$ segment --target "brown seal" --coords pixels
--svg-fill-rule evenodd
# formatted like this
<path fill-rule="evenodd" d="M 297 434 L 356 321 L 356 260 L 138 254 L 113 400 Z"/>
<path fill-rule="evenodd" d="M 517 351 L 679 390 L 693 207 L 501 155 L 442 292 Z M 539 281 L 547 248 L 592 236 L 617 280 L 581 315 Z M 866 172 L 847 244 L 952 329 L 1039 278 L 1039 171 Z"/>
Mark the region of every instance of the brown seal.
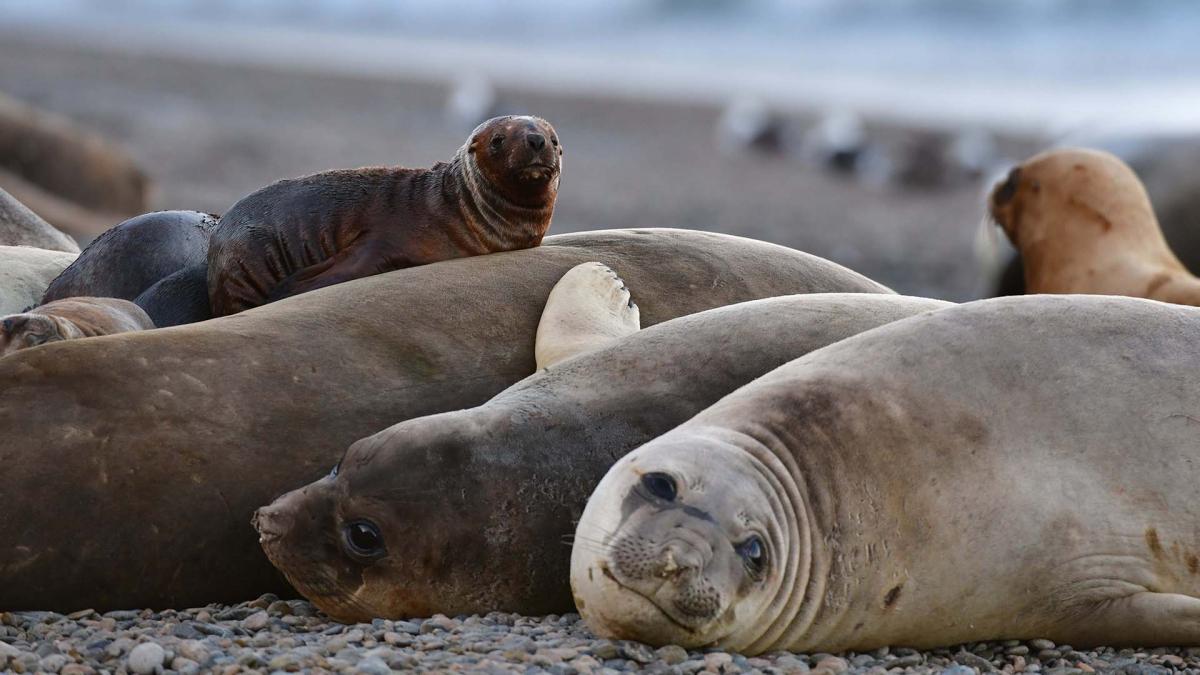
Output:
<path fill-rule="evenodd" d="M 1012 170 L 1005 181 L 995 186 L 988 201 L 990 215 L 1003 229 L 1022 256 L 1026 293 L 1072 293 L 1133 296 L 1189 305 L 1200 305 L 1200 280 L 1193 276 L 1171 251 L 1160 228 L 1144 186 L 1133 171 L 1116 156 L 1101 151 L 1082 149 L 1060 149 L 1038 154 Z"/>
<path fill-rule="evenodd" d="M 717 306 L 793 293 L 820 292 L 889 293 L 888 289 L 836 264 L 786 248 L 732 236 L 677 230 L 615 230 L 553 236 L 534 249 L 448 261 L 373 277 L 281 301 L 231 319 L 47 345 L 0 358 L 0 496 L 0 608 L 7 610 L 201 606 L 291 590 L 263 553 L 249 522 L 254 511 L 281 493 L 324 476 L 351 443 L 404 419 L 479 405 L 535 370 L 535 333 L 548 294 L 569 268 L 594 259 L 618 270 L 636 291 L 644 327 Z"/>
<path fill-rule="evenodd" d="M 125 219 L 148 210 L 153 182 L 123 148 L 60 115 L 34 107 L 0 94 L 0 187 L 56 227 L 75 235 L 94 236 Z"/>
<path fill-rule="evenodd" d="M 132 302 L 114 298 L 92 297 L 76 297 L 50 302 L 23 313 L 6 316 L 0 319 L 0 356 L 49 342 L 100 336 L 155 328 L 154 324 L 143 310 Z"/>
<path fill-rule="evenodd" d="M 450 162 L 423 169 L 380 167 L 330 171 L 275 183 L 242 199 L 222 217 L 212 234 L 208 256 L 208 288 L 213 316 L 227 315 L 297 294 L 362 277 L 443 260 L 538 246 L 550 224 L 558 189 L 562 150 L 552 125 L 538 117 L 508 116 L 491 119 L 478 126 Z"/>

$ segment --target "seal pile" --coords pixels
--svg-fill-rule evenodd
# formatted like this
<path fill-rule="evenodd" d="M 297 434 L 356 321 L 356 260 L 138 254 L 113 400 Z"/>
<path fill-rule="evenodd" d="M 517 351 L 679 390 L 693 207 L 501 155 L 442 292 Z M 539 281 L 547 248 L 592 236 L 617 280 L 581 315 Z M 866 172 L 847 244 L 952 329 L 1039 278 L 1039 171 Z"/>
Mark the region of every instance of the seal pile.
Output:
<path fill-rule="evenodd" d="M 540 117 L 502 117 L 483 123 L 449 162 L 431 168 L 334 171 L 264 187 L 219 217 L 173 210 L 126 220 L 77 254 L 34 214 L 6 207 L 0 253 L 21 261 L 0 272 L 7 311 L 0 323 L 0 375 L 12 403 L 0 411 L 0 436 L 24 440 L 0 450 L 5 494 L 39 486 L 0 514 L 0 669 L 55 672 L 496 670 L 729 672 L 1074 671 L 1200 667 L 1200 589 L 1194 423 L 1200 416 L 1200 311 L 1187 306 L 1195 281 L 1166 248 L 1138 179 L 1115 158 L 1086 150 L 1051 151 L 1014 170 L 988 197 L 989 212 L 1028 259 L 1029 287 L 1081 294 L 951 303 L 903 296 L 834 263 L 762 242 L 679 230 L 597 232 L 546 238 L 561 170 L 561 140 Z M 1140 253 L 1138 264 L 1111 253 L 1119 248 Z M 79 498 L 98 506 L 77 514 Z"/>

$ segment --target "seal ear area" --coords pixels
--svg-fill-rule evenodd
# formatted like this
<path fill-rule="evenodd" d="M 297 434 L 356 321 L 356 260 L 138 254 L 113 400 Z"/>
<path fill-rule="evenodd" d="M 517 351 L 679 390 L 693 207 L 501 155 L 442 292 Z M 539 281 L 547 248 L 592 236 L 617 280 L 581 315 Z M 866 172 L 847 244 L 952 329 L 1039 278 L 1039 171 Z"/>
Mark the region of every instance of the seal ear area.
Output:
<path fill-rule="evenodd" d="M 997 185 L 993 190 L 991 201 L 993 207 L 1002 207 L 1008 204 L 1016 195 L 1019 188 L 1021 175 L 1021 167 L 1018 166 L 1012 169 L 1003 183 Z"/>

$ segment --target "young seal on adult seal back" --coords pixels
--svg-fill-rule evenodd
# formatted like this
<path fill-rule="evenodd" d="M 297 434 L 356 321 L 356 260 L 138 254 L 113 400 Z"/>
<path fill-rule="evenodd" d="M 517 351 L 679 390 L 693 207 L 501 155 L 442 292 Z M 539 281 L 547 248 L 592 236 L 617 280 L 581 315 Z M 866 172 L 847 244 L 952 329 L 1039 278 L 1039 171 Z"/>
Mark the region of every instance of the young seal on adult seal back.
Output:
<path fill-rule="evenodd" d="M 286 495 L 258 511 L 255 521 L 264 550 L 294 586 L 325 612 L 341 620 L 508 611 L 530 614 L 565 613 L 574 607 L 569 586 L 569 537 L 592 489 L 616 458 L 671 428 L 750 380 L 807 352 L 888 322 L 952 305 L 946 302 L 884 294 L 791 295 L 738 304 L 678 318 L 637 332 L 638 310 L 622 280 L 606 265 L 586 263 L 571 269 L 550 292 L 536 336 L 538 367 L 549 368 L 514 385 L 480 407 L 404 421 L 351 445 L 333 474 Z"/>
<path fill-rule="evenodd" d="M 988 200 L 989 212 L 1020 252 L 1027 293 L 1085 293 L 1141 297 L 1182 304 L 1200 305 L 1200 280 L 1193 276 L 1171 251 L 1160 228 L 1144 186 L 1133 171 L 1114 154 L 1084 149 L 1059 149 L 1037 155 L 1012 170 L 1005 181 L 995 186 Z"/>
<path fill-rule="evenodd" d="M 645 326 L 734 302 L 805 292 L 891 293 L 887 288 L 835 263 L 776 245 L 719 234 L 678 230 L 619 230 L 551 236 L 538 248 L 454 260 L 373 276 L 272 303 L 227 320 L 45 345 L 0 358 L 0 438 L 21 439 L 0 445 L 0 608 L 64 610 L 194 606 L 293 591 L 264 555 L 249 522 L 254 511 L 282 493 L 325 476 L 351 443 L 405 419 L 480 405 L 534 370 L 535 331 L 550 289 L 571 267 L 594 259 L 620 271 L 639 293 L 640 320 Z"/>
<path fill-rule="evenodd" d="M 598 635 L 688 647 L 713 644 L 740 652 L 869 650 L 886 645 L 929 647 L 976 641 L 1041 637 L 1073 645 L 1179 645 L 1200 643 L 1199 465 L 1196 461 L 1200 392 L 1200 310 L 1138 299 L 1095 296 L 1027 296 L 976 302 L 895 322 L 806 355 L 746 385 L 678 428 L 630 453 L 609 471 L 588 501 L 573 546 L 571 580 L 580 614 Z"/>
<path fill-rule="evenodd" d="M 451 161 L 428 169 L 372 168 L 331 171 L 273 184 L 242 199 L 222 216 L 212 236 L 209 253 L 208 286 L 213 316 L 228 315 L 289 296 L 357 278 L 443 260 L 538 246 L 551 223 L 559 183 L 562 150 L 556 131 L 543 118 L 507 115 L 489 120 L 477 127 Z"/>
<path fill-rule="evenodd" d="M 115 298 L 77 297 L 51 302 L 32 309 L 27 312 L 0 317 L 0 356 L 50 342 L 101 336 L 133 331 L 154 329 L 154 324 L 143 310 L 132 302 Z"/>

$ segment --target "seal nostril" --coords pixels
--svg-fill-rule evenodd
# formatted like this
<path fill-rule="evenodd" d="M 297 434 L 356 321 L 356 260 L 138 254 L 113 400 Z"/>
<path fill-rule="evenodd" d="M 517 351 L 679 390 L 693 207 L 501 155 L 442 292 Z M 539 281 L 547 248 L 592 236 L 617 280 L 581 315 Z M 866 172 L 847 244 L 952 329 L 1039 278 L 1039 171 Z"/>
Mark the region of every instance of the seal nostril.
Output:
<path fill-rule="evenodd" d="M 527 135 L 527 143 L 535 150 L 542 150 L 546 144 L 545 135 L 535 133 Z"/>

